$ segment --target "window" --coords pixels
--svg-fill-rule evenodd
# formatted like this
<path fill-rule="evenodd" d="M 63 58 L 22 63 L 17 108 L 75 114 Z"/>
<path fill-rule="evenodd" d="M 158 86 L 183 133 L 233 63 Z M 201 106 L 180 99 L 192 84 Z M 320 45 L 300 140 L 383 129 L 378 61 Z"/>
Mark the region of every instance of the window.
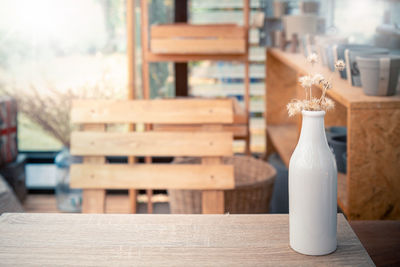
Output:
<path fill-rule="evenodd" d="M 374 44 L 374 36 L 377 27 L 383 24 L 389 24 L 400 23 L 400 3 L 394 1 L 360 0 L 354 0 L 350 1 L 346 0 L 334 0 L 334 23 L 339 32 L 346 36 L 350 36 L 350 41 L 356 43 L 369 43 Z"/>
<path fill-rule="evenodd" d="M 125 97 L 127 88 L 126 28 L 125 11 L 125 0 L 2 0 L 0 11 L 0 89 L 3 94 L 9 94 L 18 98 L 20 107 L 18 136 L 19 150 L 30 151 L 51 151 L 58 150 L 63 146 L 68 144 L 69 128 L 69 99 L 77 97 Z"/>

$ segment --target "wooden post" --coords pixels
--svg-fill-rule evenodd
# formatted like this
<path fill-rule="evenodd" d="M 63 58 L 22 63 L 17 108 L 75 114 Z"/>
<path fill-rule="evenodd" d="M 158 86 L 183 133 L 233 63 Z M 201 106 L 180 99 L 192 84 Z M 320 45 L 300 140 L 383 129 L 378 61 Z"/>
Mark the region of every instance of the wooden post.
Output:
<path fill-rule="evenodd" d="M 136 72 L 135 63 L 135 19 L 136 18 L 135 13 L 135 0 L 127 0 L 127 42 L 128 64 L 128 99 L 135 99 L 135 76 Z M 129 189 L 129 197 L 130 213 L 136 213 L 137 195 L 137 190 L 133 189 Z M 136 160 L 135 157 L 130 156 L 132 157 L 128 157 L 128 164 L 134 164 Z M 135 131 L 135 124 L 129 124 L 129 131 Z"/>
<path fill-rule="evenodd" d="M 142 95 L 144 99 L 149 99 L 150 94 L 149 71 L 149 64 L 147 60 L 148 52 L 149 48 L 148 43 L 149 43 L 148 36 L 149 23 L 148 10 L 148 1 L 146 0 L 142 0 L 144 1 L 140 1 L 141 5 L 141 35 L 142 57 L 142 82 L 143 90 Z"/>
<path fill-rule="evenodd" d="M 249 127 L 250 123 L 249 122 L 250 118 L 249 113 L 250 115 L 250 87 L 249 66 L 249 57 L 248 59 L 249 51 L 249 9 L 250 11 L 249 2 L 251 0 L 244 0 L 243 16 L 244 18 L 244 26 L 246 30 L 246 48 L 245 69 L 245 81 L 244 79 L 245 87 L 245 93 L 244 97 L 245 105 L 245 109 L 247 116 L 247 126 L 246 128 L 247 130 L 245 142 L 245 152 L 248 156 L 249 155 L 251 154 L 250 145 L 250 131 Z"/>
<path fill-rule="evenodd" d="M 84 189 L 83 194 L 82 213 L 105 213 L 105 205 L 106 191 L 103 189 Z M 105 156 L 87 156 L 82 158 L 84 163 L 105 164 Z M 83 124 L 83 130 L 88 131 L 98 131 L 100 132 L 105 131 L 105 124 Z"/>
<path fill-rule="evenodd" d="M 176 62 L 174 63 L 175 73 L 175 96 L 188 96 L 188 74 L 187 63 L 185 62 Z M 174 21 L 177 22 L 187 22 L 187 0 L 175 0 L 174 2 L 175 10 L 174 14 L 175 16 Z"/>
<path fill-rule="evenodd" d="M 224 190 L 202 190 L 202 214 L 224 214 L 225 209 L 224 200 Z M 214 165 L 222 163 L 222 157 L 202 157 L 202 164 L 207 165 Z M 206 125 L 202 127 L 204 131 L 222 131 L 223 128 L 222 125 Z"/>
<path fill-rule="evenodd" d="M 141 27 L 142 61 L 142 73 L 143 99 L 150 99 L 150 84 L 149 77 L 150 79 L 149 70 L 149 64 L 147 60 L 148 51 L 149 47 L 148 44 L 149 40 L 148 33 L 149 26 L 148 7 L 148 0 L 142 0 L 141 3 L 141 23 L 142 23 Z M 153 213 L 152 200 L 152 190 L 146 190 L 148 200 L 148 204 L 147 208 L 149 213 Z M 149 124 L 145 124 L 145 131 L 148 131 L 152 129 L 152 126 Z M 145 157 L 145 163 L 151 163 L 152 161 L 151 157 Z"/>

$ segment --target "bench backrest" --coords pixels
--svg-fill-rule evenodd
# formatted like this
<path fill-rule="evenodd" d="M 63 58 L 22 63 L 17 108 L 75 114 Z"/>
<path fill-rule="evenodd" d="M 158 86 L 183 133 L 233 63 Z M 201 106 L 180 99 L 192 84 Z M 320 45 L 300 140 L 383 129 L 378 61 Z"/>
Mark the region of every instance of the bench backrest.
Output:
<path fill-rule="evenodd" d="M 71 113 L 71 123 L 83 125 L 82 131 L 74 131 L 71 135 L 71 154 L 85 157 L 82 164 L 71 165 L 70 178 L 71 187 L 84 189 L 83 212 L 104 212 L 105 189 L 190 189 L 203 191 L 203 213 L 223 213 L 223 190 L 234 188 L 233 166 L 222 164 L 222 156 L 232 156 L 233 133 L 222 131 L 222 124 L 233 123 L 233 101 L 228 99 L 207 100 L 203 99 L 171 99 L 167 100 L 78 100 L 73 102 Z M 202 158 L 202 164 L 191 165 L 181 164 L 106 164 L 105 156 L 189 156 Z M 106 124 L 121 124 L 119 123 L 174 124 L 196 124 L 203 125 L 200 131 L 190 132 L 186 131 L 160 132 L 149 131 L 139 132 L 106 132 Z"/>

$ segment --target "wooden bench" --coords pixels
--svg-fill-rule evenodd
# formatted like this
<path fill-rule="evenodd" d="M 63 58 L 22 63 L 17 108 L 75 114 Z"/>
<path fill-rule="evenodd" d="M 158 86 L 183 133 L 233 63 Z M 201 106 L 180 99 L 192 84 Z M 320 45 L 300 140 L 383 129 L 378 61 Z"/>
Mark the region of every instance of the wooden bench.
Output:
<path fill-rule="evenodd" d="M 171 99 L 169 100 L 74 100 L 71 112 L 71 123 L 80 124 L 83 131 L 74 131 L 71 136 L 71 155 L 83 156 L 83 164 L 71 165 L 70 182 L 71 188 L 83 188 L 83 203 L 82 212 L 87 213 L 103 213 L 105 206 L 106 189 L 189 189 L 202 190 L 202 213 L 224 213 L 224 198 L 223 189 L 234 189 L 234 179 L 233 166 L 222 164 L 222 157 L 233 155 L 233 132 L 223 132 L 222 124 L 233 123 L 233 102 L 229 99 L 208 100 L 200 99 Z M 105 156 L 181 156 L 202 157 L 202 163 L 189 165 L 159 164 L 106 164 Z M 106 131 L 106 124 L 122 124 L 138 123 L 155 124 L 195 124 L 202 125 L 201 131 L 145 132 L 112 132 Z"/>

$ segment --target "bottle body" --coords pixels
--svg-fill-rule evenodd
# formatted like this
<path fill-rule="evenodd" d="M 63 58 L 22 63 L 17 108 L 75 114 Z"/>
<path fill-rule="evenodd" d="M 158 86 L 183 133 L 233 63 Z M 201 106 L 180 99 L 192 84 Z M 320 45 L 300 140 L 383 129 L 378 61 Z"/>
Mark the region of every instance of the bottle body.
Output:
<path fill-rule="evenodd" d="M 324 255 L 335 251 L 337 244 L 336 236 L 337 228 L 337 172 L 336 163 L 333 155 L 328 146 L 324 129 L 324 111 L 303 111 L 303 120 L 300 138 L 295 150 L 292 155 L 289 165 L 289 216 L 290 238 L 290 246 L 296 251 L 303 254 L 312 255 Z"/>

